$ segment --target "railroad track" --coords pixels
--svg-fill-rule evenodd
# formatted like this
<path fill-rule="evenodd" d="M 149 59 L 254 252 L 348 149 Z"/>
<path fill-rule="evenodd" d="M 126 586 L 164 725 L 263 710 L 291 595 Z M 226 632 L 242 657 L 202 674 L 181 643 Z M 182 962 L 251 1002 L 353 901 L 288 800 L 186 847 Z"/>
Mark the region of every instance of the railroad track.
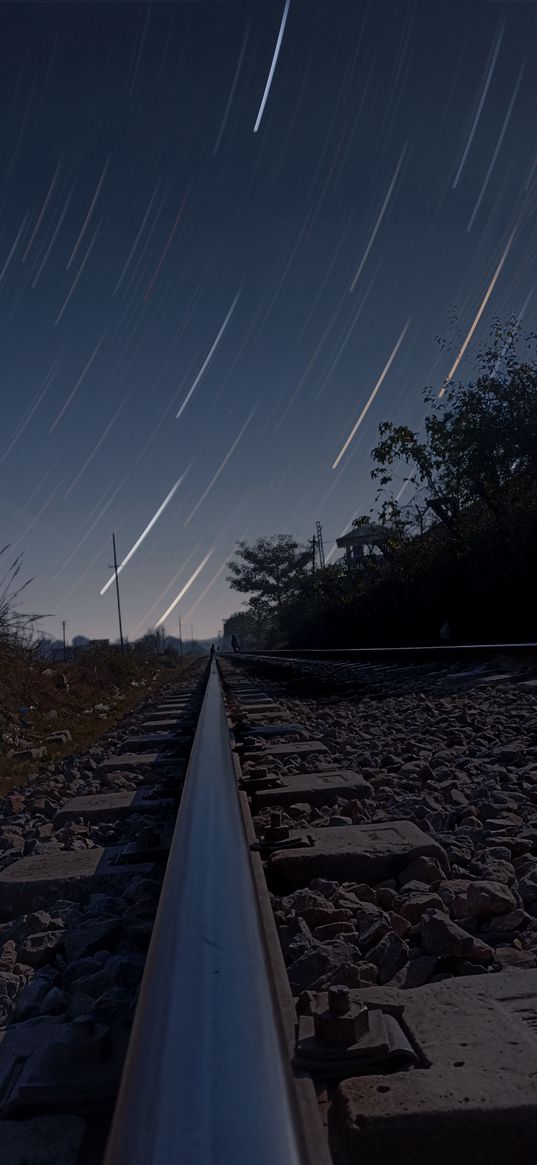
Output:
<path fill-rule="evenodd" d="M 4 1011 L 0 1035 L 0 1165 L 159 1165 L 170 1162 L 330 1165 L 385 1161 L 467 1163 L 533 1160 L 537 1120 L 537 689 L 532 652 L 475 660 L 423 661 L 236 658 L 200 665 L 128 720 L 88 767 L 82 798 L 69 796 L 70 773 L 45 789 L 23 790 L 4 803 L 1 829 L 14 847 L 0 871 L 0 981 Z"/>

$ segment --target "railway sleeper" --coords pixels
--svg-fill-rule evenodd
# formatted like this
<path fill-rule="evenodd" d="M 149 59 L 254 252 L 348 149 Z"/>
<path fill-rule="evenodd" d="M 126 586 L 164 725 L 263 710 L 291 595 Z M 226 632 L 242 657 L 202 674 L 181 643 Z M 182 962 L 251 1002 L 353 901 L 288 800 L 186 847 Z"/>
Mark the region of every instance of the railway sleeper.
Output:
<path fill-rule="evenodd" d="M 293 1060 L 296 1070 L 311 1074 L 326 1115 L 334 1160 L 345 1165 L 374 1160 L 378 1164 L 428 1165 L 432 1157 L 440 1165 L 474 1165 L 511 1159 L 526 1165 L 534 1160 L 537 1117 L 537 971 L 534 951 L 509 946 L 510 929 L 529 919 L 519 895 L 504 881 L 453 878 L 445 849 L 398 856 L 396 843 L 390 852 L 389 837 L 416 825 L 394 820 L 372 825 L 369 845 L 359 841 L 360 827 L 338 814 L 338 801 L 360 802 L 337 782 L 341 771 L 313 773 L 283 771 L 280 758 L 267 756 L 261 765 L 247 766 L 239 784 L 256 815 L 255 826 L 298 1017 Z M 537 683 L 521 673 L 479 668 L 450 676 L 429 674 L 426 685 L 438 681 L 441 696 L 451 688 L 491 688 L 518 683 L 522 692 L 534 693 Z M 530 831 L 516 840 L 510 815 L 488 815 L 484 820 L 489 834 L 497 832 L 498 860 L 505 836 L 521 877 L 535 850 Z M 310 815 L 315 804 L 337 828 L 296 828 L 296 819 Z M 504 763 L 519 763 L 524 749 L 518 740 L 514 746 L 498 746 Z M 386 854 L 368 852 L 374 831 L 384 825 Z M 243 704 L 234 702 L 234 723 L 247 714 Z M 289 695 L 305 698 L 302 680 Z M 265 679 L 269 670 L 258 665 L 255 672 Z M 523 903 L 533 903 L 528 883 Z M 439 844 L 429 835 L 419 831 L 427 843 Z M 369 781 L 365 798 L 376 795 Z M 262 847 L 273 833 L 273 845 Z"/>

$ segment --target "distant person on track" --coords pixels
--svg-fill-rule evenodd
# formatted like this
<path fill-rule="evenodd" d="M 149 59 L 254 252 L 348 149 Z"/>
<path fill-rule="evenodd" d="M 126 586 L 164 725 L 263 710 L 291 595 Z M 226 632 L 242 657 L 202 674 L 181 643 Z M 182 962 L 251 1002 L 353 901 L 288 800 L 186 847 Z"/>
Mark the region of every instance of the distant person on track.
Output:
<path fill-rule="evenodd" d="M 214 657 L 215 653 L 215 649 L 214 645 L 215 644 L 211 645 L 209 654 L 210 656 L 210 660 L 212 661 Z"/>
<path fill-rule="evenodd" d="M 450 628 L 447 619 L 442 626 L 439 633 L 441 640 L 445 642 L 449 641 L 451 634 Z"/>
<path fill-rule="evenodd" d="M 231 644 L 233 653 L 240 653 L 240 646 L 237 639 L 235 635 L 233 633 L 231 640 Z"/>

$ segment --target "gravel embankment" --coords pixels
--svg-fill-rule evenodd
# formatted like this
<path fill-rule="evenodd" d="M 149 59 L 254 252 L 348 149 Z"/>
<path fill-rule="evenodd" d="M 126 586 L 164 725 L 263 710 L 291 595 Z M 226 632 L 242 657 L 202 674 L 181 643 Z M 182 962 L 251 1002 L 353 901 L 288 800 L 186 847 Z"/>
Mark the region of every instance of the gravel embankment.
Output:
<path fill-rule="evenodd" d="M 295 829 L 409 819 L 440 843 L 446 855 L 445 869 L 434 857 L 420 857 L 397 877 L 373 886 L 319 879 L 273 903 L 292 988 L 300 998 L 299 1010 L 308 1010 L 308 991 L 318 991 L 335 982 L 358 987 L 377 982 L 412 988 L 455 975 L 494 973 L 506 968 L 537 968 L 537 696 L 511 682 L 494 687 L 454 692 L 428 691 L 371 696 L 360 699 L 298 699 L 277 695 L 285 719 L 304 725 L 304 738 L 322 740 L 334 759 L 300 761 L 293 759 L 271 763 L 270 771 L 293 772 L 324 768 L 354 769 L 371 784 L 371 795 L 364 800 L 341 800 L 319 808 L 303 802 L 282 810 L 283 821 Z M 262 810 L 254 818 L 259 833 L 269 821 L 270 810 Z"/>
<path fill-rule="evenodd" d="M 153 877 L 133 875 L 120 891 L 81 893 L 73 884 L 73 893 L 33 912 L 13 917 L 4 909 L 0 926 L 0 1026 L 46 1016 L 56 1022 L 90 1014 L 97 1021 L 129 1022 L 133 1015 L 136 992 L 142 973 L 160 890 L 161 876 L 158 866 Z M 143 812 L 132 811 L 117 820 L 88 822 L 81 818 L 55 825 L 55 815 L 71 798 L 97 794 L 134 791 L 142 784 L 143 774 L 97 773 L 99 763 L 115 754 L 119 742 L 138 730 L 149 709 L 147 705 L 128 716 L 110 733 L 86 752 L 48 765 L 45 771 L 0 800 L 0 870 L 29 855 L 51 856 L 65 850 L 87 850 L 135 842 L 140 846 L 167 845 L 173 831 L 175 813 L 173 800 L 159 811 Z M 159 769 L 158 780 L 177 777 L 177 764 L 172 762 L 170 770 Z"/>

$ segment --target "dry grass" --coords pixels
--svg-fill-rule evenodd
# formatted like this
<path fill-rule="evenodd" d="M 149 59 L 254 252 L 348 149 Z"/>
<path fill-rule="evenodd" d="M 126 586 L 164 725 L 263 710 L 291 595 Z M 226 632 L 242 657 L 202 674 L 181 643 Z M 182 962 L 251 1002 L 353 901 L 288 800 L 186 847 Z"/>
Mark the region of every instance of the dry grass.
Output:
<path fill-rule="evenodd" d="M 176 679 L 192 662 L 192 656 L 172 667 L 165 666 L 154 658 L 140 658 L 135 655 L 122 655 L 113 649 L 82 653 L 74 662 L 52 663 L 42 659 L 32 644 L 4 640 L 0 645 L 0 795 L 4 794 L 52 761 L 85 751 L 152 692 Z M 46 745 L 48 754 L 41 760 L 18 760 L 7 756 L 8 750 Z M 47 735 L 68 728 L 72 738 L 65 746 L 47 743 Z M 99 702 L 108 706 L 107 713 L 88 712 Z M 50 711 L 58 713 L 52 720 L 47 716 Z M 54 672 L 52 676 L 43 675 L 49 668 Z"/>

